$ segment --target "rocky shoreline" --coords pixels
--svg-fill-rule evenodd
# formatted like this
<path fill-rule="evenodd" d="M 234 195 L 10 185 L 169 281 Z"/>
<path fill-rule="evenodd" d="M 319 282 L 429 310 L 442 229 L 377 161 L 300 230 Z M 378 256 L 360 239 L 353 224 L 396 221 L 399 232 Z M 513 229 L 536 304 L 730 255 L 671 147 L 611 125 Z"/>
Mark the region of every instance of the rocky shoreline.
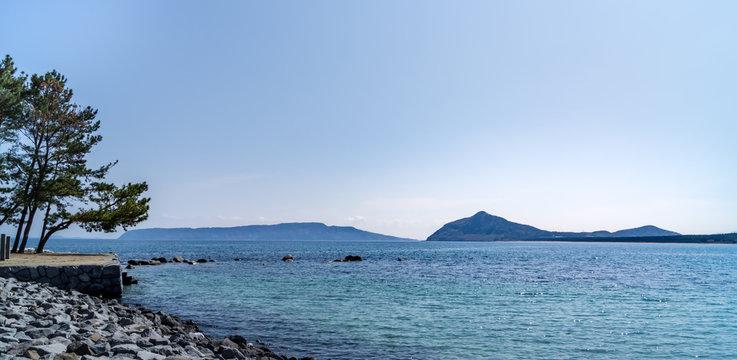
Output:
<path fill-rule="evenodd" d="M 61 290 L 42 283 L 25 282 L 10 278 L 0 278 L 0 359 L 12 359 L 19 358 L 64 360 L 71 359 L 246 359 L 273 360 L 295 360 L 250 343 L 239 334 L 220 339 L 214 339 L 202 333 L 193 322 L 182 320 L 170 314 L 124 305 L 113 299 L 107 299 L 86 295 L 76 291 Z"/>

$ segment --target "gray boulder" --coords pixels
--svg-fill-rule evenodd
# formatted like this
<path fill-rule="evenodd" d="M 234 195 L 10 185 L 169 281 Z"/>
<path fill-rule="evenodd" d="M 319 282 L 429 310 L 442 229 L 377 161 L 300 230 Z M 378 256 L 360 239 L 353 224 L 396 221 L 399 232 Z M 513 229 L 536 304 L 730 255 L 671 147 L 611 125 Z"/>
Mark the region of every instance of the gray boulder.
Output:
<path fill-rule="evenodd" d="M 40 359 L 40 356 L 37 351 L 29 349 L 24 352 L 23 357 L 34 360 L 36 360 Z"/>
<path fill-rule="evenodd" d="M 67 347 L 67 352 L 75 353 L 76 354 L 81 356 L 82 355 L 94 355 L 97 353 L 89 344 L 82 342 L 74 342 Z"/>
<path fill-rule="evenodd" d="M 33 339 L 38 339 L 43 337 L 47 337 L 55 332 L 53 329 L 49 328 L 38 328 L 34 329 L 26 330 L 25 333 L 27 336 Z"/>
<path fill-rule="evenodd" d="M 78 356 L 76 354 L 72 353 L 62 353 L 54 356 L 53 360 L 79 360 Z"/>
<path fill-rule="evenodd" d="M 133 342 L 132 340 L 125 332 L 121 331 L 116 331 L 116 332 L 112 334 L 109 340 L 109 343 L 114 347 L 118 345 L 125 344 L 132 344 Z"/>
<path fill-rule="evenodd" d="M 121 345 L 116 345 L 111 348 L 111 351 L 115 354 L 136 354 L 141 351 L 143 351 L 137 345 L 133 344 L 119 344 Z"/>
<path fill-rule="evenodd" d="M 43 356 L 48 355 L 54 355 L 63 353 L 67 351 L 67 346 L 63 344 L 59 343 L 54 343 L 46 345 L 39 345 L 33 346 L 29 349 L 36 351 L 39 355 Z"/>
<path fill-rule="evenodd" d="M 161 355 L 168 356 L 174 355 L 176 353 L 172 348 L 171 346 L 162 345 L 158 345 L 152 347 L 147 350 Z"/>
<path fill-rule="evenodd" d="M 223 349 L 220 354 L 224 359 L 246 359 L 246 355 L 245 357 L 239 350 L 233 348 L 227 347 L 223 347 Z"/>
<path fill-rule="evenodd" d="M 166 358 L 166 356 L 165 356 L 148 351 L 143 350 L 145 351 L 139 351 L 136 355 L 136 359 L 141 360 L 162 360 Z"/>

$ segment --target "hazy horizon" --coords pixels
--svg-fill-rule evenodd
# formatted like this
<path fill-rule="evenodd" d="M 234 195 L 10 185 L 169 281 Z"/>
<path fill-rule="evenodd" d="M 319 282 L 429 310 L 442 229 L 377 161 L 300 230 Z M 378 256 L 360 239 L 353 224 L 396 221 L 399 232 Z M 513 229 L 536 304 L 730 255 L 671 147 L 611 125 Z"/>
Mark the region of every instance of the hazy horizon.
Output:
<path fill-rule="evenodd" d="M 92 162 L 121 161 L 110 173 L 114 182 L 148 181 L 152 200 L 150 218 L 137 227 L 222 227 L 290 222 L 320 222 L 402 237 L 424 239 L 445 223 L 483 211 L 546 230 L 565 231 L 621 230 L 650 224 L 687 235 L 737 232 L 737 154 L 734 137 L 737 133 L 736 2 L 651 1 L 379 2 L 227 2 L 161 1 L 93 2 L 9 1 L 3 4 L 7 19 L 0 24 L 0 55 L 11 54 L 20 71 L 41 73 L 55 69 L 67 76 L 77 103 L 98 108 L 103 142 L 92 153 Z M 120 234 L 87 234 L 78 228 L 58 234 L 67 237 L 116 237 Z"/>

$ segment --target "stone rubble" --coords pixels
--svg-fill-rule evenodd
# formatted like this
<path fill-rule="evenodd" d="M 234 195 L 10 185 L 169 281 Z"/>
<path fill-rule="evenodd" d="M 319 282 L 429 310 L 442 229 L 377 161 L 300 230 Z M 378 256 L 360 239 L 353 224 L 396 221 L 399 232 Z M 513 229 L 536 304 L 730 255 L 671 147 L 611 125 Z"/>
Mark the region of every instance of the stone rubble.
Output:
<path fill-rule="evenodd" d="M 98 359 L 138 359 L 142 360 L 181 359 L 248 359 L 271 360 L 297 360 L 276 354 L 264 347 L 255 346 L 240 335 L 235 335 L 220 339 L 214 339 L 202 333 L 193 322 L 181 320 L 169 314 L 120 304 L 117 300 L 94 297 L 75 291 L 61 290 L 45 284 L 0 278 L 0 359 L 41 359 L 45 360 Z"/>

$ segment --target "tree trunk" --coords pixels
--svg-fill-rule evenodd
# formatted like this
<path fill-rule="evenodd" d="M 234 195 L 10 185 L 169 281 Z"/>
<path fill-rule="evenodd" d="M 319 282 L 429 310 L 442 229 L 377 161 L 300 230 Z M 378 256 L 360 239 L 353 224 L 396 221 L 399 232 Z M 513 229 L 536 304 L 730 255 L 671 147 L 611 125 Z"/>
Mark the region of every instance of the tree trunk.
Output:
<path fill-rule="evenodd" d="M 32 181 L 32 173 L 34 169 L 37 162 L 38 145 L 31 163 L 31 164 L 27 180 L 26 181 L 22 199 L 21 200 L 26 203 L 24 206 L 20 220 L 18 224 L 18 228 L 14 242 L 12 252 L 15 253 L 19 251 L 18 245 L 24 223 L 25 218 L 28 211 L 28 204 L 26 201 L 28 200 L 29 192 Z"/>
<path fill-rule="evenodd" d="M 54 232 L 49 232 L 44 236 L 40 238 L 39 243 L 36 250 L 36 253 L 42 253 L 45 246 L 45 245 L 53 233 Z"/>
<path fill-rule="evenodd" d="M 46 232 L 44 236 L 40 237 L 39 244 L 36 250 L 37 253 L 42 253 L 45 246 L 45 245 L 52 235 L 58 231 L 64 230 L 71 226 L 72 222 L 68 222 L 60 224 L 57 226 L 53 227 Z"/>
<path fill-rule="evenodd" d="M 45 237 L 42 237 L 39 241 L 39 243 L 36 249 L 36 253 L 42 253 L 45 245 L 49 238 L 50 238 L 51 234 L 49 234 Z"/>
<path fill-rule="evenodd" d="M 46 237 L 49 214 L 50 214 L 51 205 L 49 204 L 47 207 L 45 212 L 41 235 L 39 239 L 39 243 L 36 249 L 36 253 L 42 253 L 46 242 L 49 239 Z"/>
<path fill-rule="evenodd" d="M 14 242 L 13 248 L 12 249 L 12 253 L 17 253 L 18 251 L 18 247 L 20 238 L 24 223 L 28 208 L 24 206 L 20 220 L 18 224 L 18 228 Z"/>
<path fill-rule="evenodd" d="M 49 147 L 47 146 L 45 151 L 43 164 L 41 164 L 41 160 L 37 161 L 38 165 L 38 176 L 29 195 L 30 200 L 32 205 L 20 247 L 20 252 L 22 253 L 26 246 L 33 221 L 39 205 L 37 197 L 42 191 L 41 187 L 47 174 L 49 158 Z M 38 157 L 38 149 L 44 141 L 40 141 L 36 146 L 37 149 L 35 153 Z"/>
<path fill-rule="evenodd" d="M 23 237 L 22 241 L 20 245 L 19 252 L 22 253 L 24 252 L 27 242 L 29 234 L 33 221 L 37 207 L 34 206 L 29 213 L 28 219 L 25 230 L 24 229 Z"/>
<path fill-rule="evenodd" d="M 50 213 L 51 205 L 49 204 L 46 209 L 44 216 L 44 222 L 43 220 L 42 231 L 39 240 L 40 240 L 44 238 L 47 231 L 48 220 Z"/>

